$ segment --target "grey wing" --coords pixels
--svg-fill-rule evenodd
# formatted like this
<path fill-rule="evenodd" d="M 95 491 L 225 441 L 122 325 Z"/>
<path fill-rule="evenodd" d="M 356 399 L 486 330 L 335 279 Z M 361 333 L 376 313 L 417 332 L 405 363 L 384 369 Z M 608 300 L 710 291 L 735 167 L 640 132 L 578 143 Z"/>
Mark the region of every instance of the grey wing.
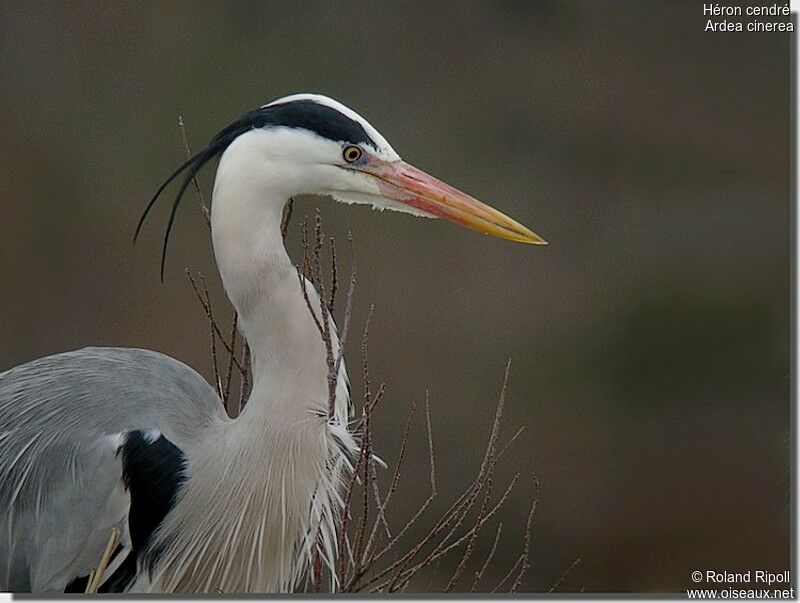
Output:
<path fill-rule="evenodd" d="M 34 360 L 0 374 L 0 591 L 63 591 L 67 584 L 97 563 L 114 526 L 126 531 L 130 499 L 123 484 L 121 462 L 117 453 L 126 432 L 156 430 L 181 450 L 192 447 L 207 424 L 227 419 L 217 394 L 197 372 L 176 360 L 156 352 L 124 348 L 87 348 Z"/>

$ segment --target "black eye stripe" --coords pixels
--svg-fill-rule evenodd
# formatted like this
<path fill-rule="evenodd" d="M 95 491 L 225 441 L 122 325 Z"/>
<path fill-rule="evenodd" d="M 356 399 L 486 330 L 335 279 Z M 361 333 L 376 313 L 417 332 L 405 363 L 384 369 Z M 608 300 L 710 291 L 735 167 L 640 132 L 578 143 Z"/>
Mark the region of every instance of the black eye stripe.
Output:
<path fill-rule="evenodd" d="M 372 140 L 359 122 L 348 117 L 336 109 L 311 101 L 294 101 L 286 103 L 262 107 L 246 114 L 225 128 L 212 140 L 211 145 L 224 140 L 230 141 L 237 136 L 252 129 L 273 126 L 280 126 L 306 129 L 324 138 L 338 142 L 357 144 L 367 144 L 377 149 L 377 144 Z"/>

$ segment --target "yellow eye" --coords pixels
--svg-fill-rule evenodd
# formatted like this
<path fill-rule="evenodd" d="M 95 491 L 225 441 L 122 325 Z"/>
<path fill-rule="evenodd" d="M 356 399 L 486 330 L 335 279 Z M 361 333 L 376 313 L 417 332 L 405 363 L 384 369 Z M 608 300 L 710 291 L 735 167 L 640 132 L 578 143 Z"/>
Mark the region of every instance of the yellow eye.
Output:
<path fill-rule="evenodd" d="M 346 147 L 343 151 L 343 157 L 346 162 L 352 163 L 358 160 L 362 157 L 363 153 L 362 149 L 357 146 L 351 145 Z"/>

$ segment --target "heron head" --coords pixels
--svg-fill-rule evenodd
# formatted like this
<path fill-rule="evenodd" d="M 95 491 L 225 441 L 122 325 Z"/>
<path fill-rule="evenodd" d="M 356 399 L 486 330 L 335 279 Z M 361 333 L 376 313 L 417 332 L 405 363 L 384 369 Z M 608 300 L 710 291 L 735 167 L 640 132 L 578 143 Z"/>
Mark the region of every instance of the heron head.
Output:
<path fill-rule="evenodd" d="M 343 203 L 367 204 L 381 210 L 386 209 L 434 219 L 444 219 L 488 235 L 523 243 L 541 245 L 546 243 L 542 238 L 510 217 L 403 161 L 383 136 L 361 116 L 333 99 L 321 95 L 299 94 L 282 98 L 244 115 L 221 130 L 206 148 L 188 160 L 159 188 L 140 220 L 137 235 L 149 210 L 166 187 L 181 175 L 183 179 L 174 202 L 165 240 L 164 251 L 178 204 L 196 173 L 213 158 L 230 154 L 244 159 L 249 178 L 260 180 L 284 201 L 294 195 L 311 194 L 329 196 Z"/>

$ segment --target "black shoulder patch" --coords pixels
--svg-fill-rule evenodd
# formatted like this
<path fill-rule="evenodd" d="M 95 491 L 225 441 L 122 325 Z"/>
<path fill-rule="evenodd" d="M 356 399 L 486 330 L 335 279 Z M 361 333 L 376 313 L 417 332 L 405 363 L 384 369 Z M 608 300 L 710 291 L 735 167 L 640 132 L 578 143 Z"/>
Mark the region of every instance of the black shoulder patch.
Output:
<path fill-rule="evenodd" d="M 119 453 L 123 466 L 123 479 L 131 497 L 131 508 L 129 514 L 129 524 L 132 546 L 141 550 L 146 546 L 151 535 L 157 528 L 174 505 L 177 492 L 184 479 L 185 457 L 179 449 L 162 435 L 151 441 L 142 431 L 134 431 L 129 434 L 125 444 L 121 447 Z"/>
<path fill-rule="evenodd" d="M 134 431 L 129 433 L 125 443 L 120 447 L 118 454 L 122 462 L 124 484 L 130 495 L 131 503 L 128 518 L 132 550 L 128 557 L 108 580 L 101 592 L 119 592 L 124 590 L 136 576 L 138 562 L 151 572 L 160 552 L 149 545 L 151 538 L 175 503 L 178 492 L 184 480 L 185 456 L 174 444 L 161 435 L 156 439 L 150 438 L 141 431 Z"/>

